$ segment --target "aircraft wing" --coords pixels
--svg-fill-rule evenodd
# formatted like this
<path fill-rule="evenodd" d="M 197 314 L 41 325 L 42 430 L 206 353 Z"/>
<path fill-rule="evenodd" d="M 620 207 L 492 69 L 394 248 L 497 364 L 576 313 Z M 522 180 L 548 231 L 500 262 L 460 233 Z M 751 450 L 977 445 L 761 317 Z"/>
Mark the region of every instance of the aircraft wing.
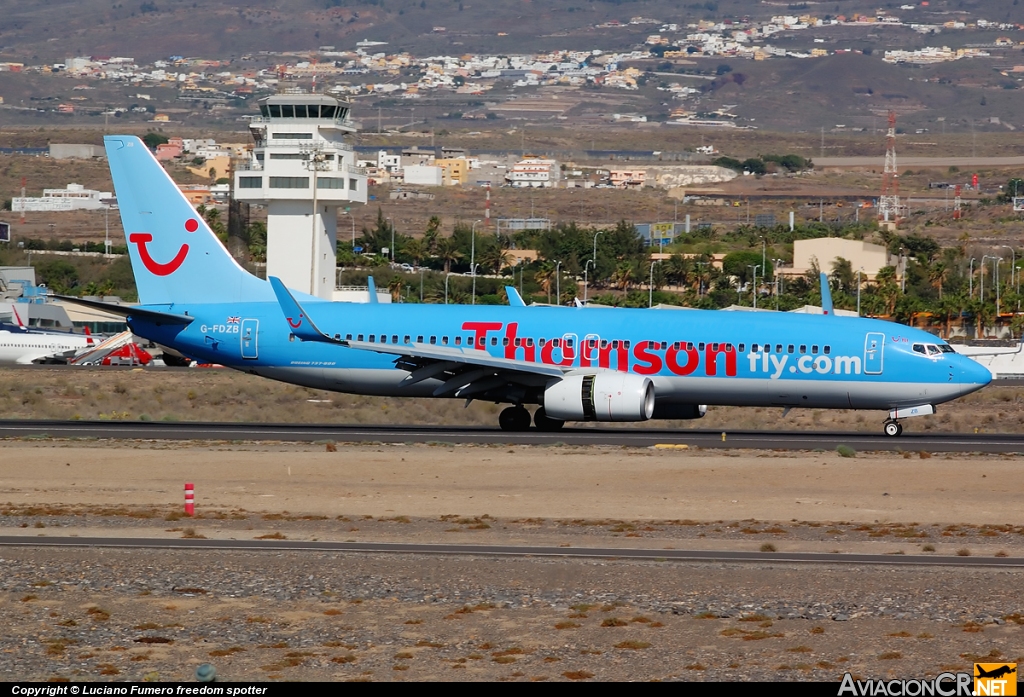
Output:
<path fill-rule="evenodd" d="M 452 396 L 463 397 L 482 396 L 486 393 L 520 391 L 532 387 L 542 387 L 553 378 L 561 378 L 573 368 L 496 357 L 483 350 L 452 347 L 420 343 L 405 345 L 335 339 L 318 328 L 306 310 L 302 308 L 279 279 L 271 276 L 270 281 L 293 334 L 303 341 L 313 341 L 337 345 L 352 349 L 376 352 L 396 356 L 395 366 L 410 372 L 401 384 L 409 386 L 431 378 L 445 381 L 434 392 L 434 396 Z"/>

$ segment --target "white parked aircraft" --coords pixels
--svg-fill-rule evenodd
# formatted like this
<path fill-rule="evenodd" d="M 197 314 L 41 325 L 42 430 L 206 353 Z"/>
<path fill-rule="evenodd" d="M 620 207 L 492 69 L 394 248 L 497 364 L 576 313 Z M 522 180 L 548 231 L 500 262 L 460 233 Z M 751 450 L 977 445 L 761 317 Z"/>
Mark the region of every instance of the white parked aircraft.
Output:
<path fill-rule="evenodd" d="M 87 334 L 51 331 L 29 328 L 16 324 L 0 324 L 0 365 L 24 365 L 47 362 L 65 362 L 83 350 L 94 345 L 94 338 Z"/>

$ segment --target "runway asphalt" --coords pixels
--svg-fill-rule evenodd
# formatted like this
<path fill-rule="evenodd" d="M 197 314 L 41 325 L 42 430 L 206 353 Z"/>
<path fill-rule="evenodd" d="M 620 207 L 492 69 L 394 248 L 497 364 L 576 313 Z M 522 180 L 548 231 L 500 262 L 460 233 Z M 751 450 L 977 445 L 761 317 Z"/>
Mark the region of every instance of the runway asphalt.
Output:
<path fill-rule="evenodd" d="M 846 564 L 871 565 L 1024 568 L 1024 558 L 903 555 L 896 554 L 880 555 L 820 553 L 755 552 L 700 550 L 544 547 L 532 546 L 333 542 L 311 541 L 114 538 L 0 536 L 0 546 L 41 548 L 46 547 L 164 549 L 279 552 L 286 551 L 487 556 L 595 558 L 665 561 L 699 561 L 755 563 Z"/>
<path fill-rule="evenodd" d="M 667 430 L 648 428 L 601 427 L 597 428 L 568 428 L 555 432 L 508 432 L 494 428 L 474 427 L 456 428 L 437 426 L 376 426 L 321 424 L 268 424 L 234 423 L 4 420 L 0 424 L 0 438 L 123 439 L 226 441 L 345 442 L 515 444 L 548 445 L 602 445 L 640 447 L 688 445 L 706 448 L 732 448 L 798 450 L 833 450 L 841 444 L 865 451 L 898 451 L 1024 453 L 1024 434 L 964 434 L 906 433 L 898 437 L 888 437 L 880 433 L 843 431 L 780 431 Z"/>

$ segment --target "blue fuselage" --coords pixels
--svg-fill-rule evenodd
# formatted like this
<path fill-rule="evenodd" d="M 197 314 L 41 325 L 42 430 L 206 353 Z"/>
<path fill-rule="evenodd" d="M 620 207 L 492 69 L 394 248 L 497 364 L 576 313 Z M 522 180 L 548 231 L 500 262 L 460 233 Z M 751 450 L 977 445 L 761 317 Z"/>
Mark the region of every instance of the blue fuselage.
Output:
<path fill-rule="evenodd" d="M 988 370 L 924 331 L 880 320 L 785 313 L 486 306 L 403 305 L 309 302 L 305 307 L 320 330 L 334 338 L 394 346 L 419 344 L 463 350 L 486 350 L 491 356 L 562 366 L 584 373 L 610 369 L 645 375 L 653 379 L 658 404 L 689 404 L 886 409 L 945 402 L 984 387 L 992 378 Z M 145 306 L 155 310 L 189 314 L 197 319 L 187 326 L 158 325 L 145 319 L 130 319 L 134 332 L 196 359 L 297 384 L 348 393 L 399 396 L 431 396 L 439 383 L 436 379 L 401 385 L 410 372 L 396 365 L 395 355 L 300 339 L 292 334 L 279 304 L 271 302 Z M 537 403 L 542 382 L 520 401 Z"/>

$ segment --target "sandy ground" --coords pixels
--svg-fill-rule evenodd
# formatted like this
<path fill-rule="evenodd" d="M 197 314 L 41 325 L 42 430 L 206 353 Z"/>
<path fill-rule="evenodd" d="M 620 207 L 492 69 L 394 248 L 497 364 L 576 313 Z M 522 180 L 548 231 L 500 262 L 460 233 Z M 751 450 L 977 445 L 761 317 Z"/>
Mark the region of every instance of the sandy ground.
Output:
<path fill-rule="evenodd" d="M 838 680 L 847 670 L 863 678 L 915 677 L 968 668 L 979 657 L 1012 660 L 1024 652 L 1024 614 L 1018 569 L 646 562 L 599 559 L 510 558 L 298 552 L 0 548 L 0 679 L 186 679 L 207 660 L 228 680 L 804 680 Z M 865 454 L 683 451 L 555 446 L 338 445 L 333 453 L 324 444 L 4 441 L 0 443 L 0 533 L 30 536 L 113 536 L 300 539 L 756 550 L 1024 556 L 1024 515 L 1019 506 L 1024 487 L 1017 456 Z M 181 517 L 185 481 L 196 484 L 197 518 Z"/>
<path fill-rule="evenodd" d="M 184 481 L 195 483 L 197 506 L 304 514 L 432 517 L 446 515 L 513 517 L 718 520 L 727 519 L 927 523 L 1024 524 L 1024 485 L 1018 456 L 944 455 L 861 454 L 846 459 L 833 452 L 809 453 L 686 451 L 555 446 L 339 445 L 337 452 L 325 452 L 325 445 L 205 445 L 142 443 L 117 445 L 6 441 L 0 445 L 0 499 L 21 504 L 42 503 L 173 506 L 182 502 Z"/>

